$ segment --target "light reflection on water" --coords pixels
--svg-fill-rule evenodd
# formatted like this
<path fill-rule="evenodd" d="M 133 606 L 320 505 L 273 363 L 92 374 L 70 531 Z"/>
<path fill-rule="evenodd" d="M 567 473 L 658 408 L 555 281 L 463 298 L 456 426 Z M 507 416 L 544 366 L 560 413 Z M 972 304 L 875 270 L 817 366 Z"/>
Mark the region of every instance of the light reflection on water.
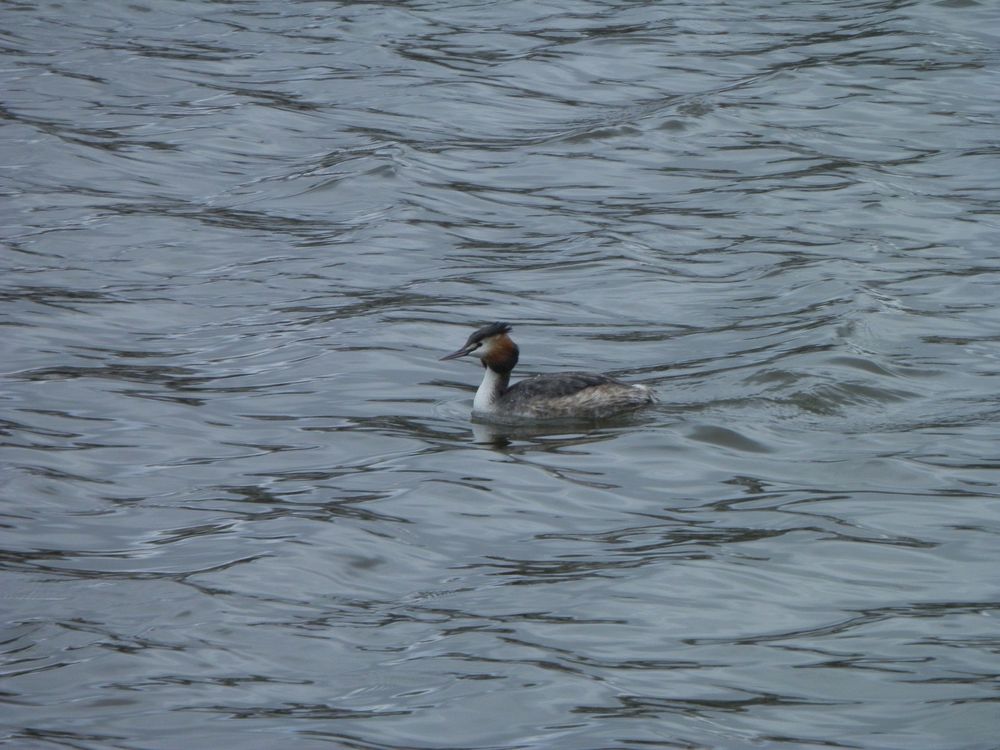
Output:
<path fill-rule="evenodd" d="M 325 5 L 272 3 L 92 4 L 79 16 L 61 6 L 5 5 L 4 113 L 3 404 L 5 735 L 15 747 L 453 747 L 457 748 L 714 747 L 988 748 L 995 746 L 997 650 L 996 330 L 997 230 L 996 14 L 987 3 L 852 3 L 690 4 Z M 553 429 L 485 426 L 467 419 L 479 369 L 436 361 L 484 320 L 511 319 L 522 351 L 521 374 L 590 368 L 653 386 L 661 403 L 636 418 Z"/>

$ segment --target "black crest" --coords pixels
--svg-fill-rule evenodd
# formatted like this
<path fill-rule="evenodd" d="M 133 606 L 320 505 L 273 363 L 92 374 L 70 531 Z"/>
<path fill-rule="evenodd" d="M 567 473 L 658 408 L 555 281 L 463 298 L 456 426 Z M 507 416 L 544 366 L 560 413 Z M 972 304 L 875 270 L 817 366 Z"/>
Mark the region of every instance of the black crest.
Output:
<path fill-rule="evenodd" d="M 479 329 L 469 336 L 468 343 L 474 343 L 482 341 L 492 336 L 507 333 L 512 330 L 511 325 L 505 322 L 493 322 Z"/>

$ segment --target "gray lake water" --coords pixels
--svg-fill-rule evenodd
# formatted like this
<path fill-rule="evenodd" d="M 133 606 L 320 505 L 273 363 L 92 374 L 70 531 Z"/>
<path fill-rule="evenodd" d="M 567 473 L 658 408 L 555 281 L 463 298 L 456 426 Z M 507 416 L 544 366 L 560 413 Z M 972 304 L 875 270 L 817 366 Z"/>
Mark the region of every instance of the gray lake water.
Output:
<path fill-rule="evenodd" d="M 416 749 L 781 748 L 992 749 L 1000 742 L 1000 6 L 986 0 L 787 0 L 700 2 L 349 3 L 264 0 L 3 1 L 0 5 L 2 107 L 0 313 L 2 698 L 0 744 L 33 749 Z M 660 403 L 635 418 L 557 428 L 495 430 L 469 421 L 476 362 L 438 362 L 479 324 L 511 320 L 524 373 L 599 370 L 654 387 Z"/>

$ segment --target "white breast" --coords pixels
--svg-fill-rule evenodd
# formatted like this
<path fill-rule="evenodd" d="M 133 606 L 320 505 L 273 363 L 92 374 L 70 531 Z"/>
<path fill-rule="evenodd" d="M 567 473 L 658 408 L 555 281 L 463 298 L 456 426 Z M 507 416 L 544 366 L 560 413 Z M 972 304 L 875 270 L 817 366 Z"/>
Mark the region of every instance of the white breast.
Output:
<path fill-rule="evenodd" d="M 484 378 L 476 392 L 473 407 L 474 412 L 488 413 L 496 410 L 496 401 L 500 396 L 506 384 L 502 379 L 500 375 L 489 368 L 485 368 L 485 373 Z"/>

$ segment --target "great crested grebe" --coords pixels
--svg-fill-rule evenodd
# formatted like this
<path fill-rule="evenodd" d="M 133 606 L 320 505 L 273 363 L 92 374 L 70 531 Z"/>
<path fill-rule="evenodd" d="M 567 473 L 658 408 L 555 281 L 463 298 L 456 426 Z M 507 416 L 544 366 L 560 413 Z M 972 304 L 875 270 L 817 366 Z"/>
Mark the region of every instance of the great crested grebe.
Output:
<path fill-rule="evenodd" d="M 496 418 L 559 419 L 592 419 L 605 417 L 642 407 L 654 401 L 653 393 L 646 386 L 627 384 L 601 374 L 581 372 L 536 375 L 509 386 L 510 374 L 518 362 L 519 348 L 508 335 L 511 325 L 496 321 L 472 333 L 462 348 L 440 359 L 449 360 L 471 354 L 480 358 L 486 373 L 474 397 L 473 414 Z"/>

